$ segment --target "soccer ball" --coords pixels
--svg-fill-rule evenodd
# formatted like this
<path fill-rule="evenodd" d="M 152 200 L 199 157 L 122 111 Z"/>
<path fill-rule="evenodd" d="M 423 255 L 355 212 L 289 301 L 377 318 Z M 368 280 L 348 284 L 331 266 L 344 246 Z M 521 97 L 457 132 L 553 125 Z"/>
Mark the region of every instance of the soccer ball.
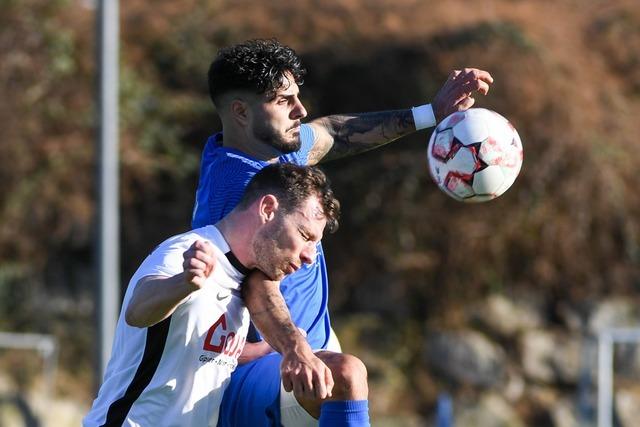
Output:
<path fill-rule="evenodd" d="M 523 157 L 521 141 L 517 132 L 507 119 L 493 111 L 481 108 L 472 108 L 465 111 L 452 113 L 436 127 L 431 136 L 428 147 L 428 163 L 431 176 L 442 191 L 458 201 L 471 202 L 481 202 L 493 199 L 504 193 L 514 182 L 521 168 Z"/>

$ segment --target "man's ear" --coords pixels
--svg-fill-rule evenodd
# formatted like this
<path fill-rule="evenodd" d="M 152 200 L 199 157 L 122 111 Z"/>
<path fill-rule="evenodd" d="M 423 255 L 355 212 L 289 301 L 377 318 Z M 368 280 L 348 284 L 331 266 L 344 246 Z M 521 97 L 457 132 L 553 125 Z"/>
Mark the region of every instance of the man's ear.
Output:
<path fill-rule="evenodd" d="M 279 208 L 279 204 L 278 200 L 276 196 L 271 194 L 267 194 L 260 199 L 259 206 L 259 213 L 263 223 L 269 222 L 275 218 L 276 212 Z"/>
<path fill-rule="evenodd" d="M 231 101 L 230 105 L 230 109 L 231 115 L 234 121 L 243 126 L 247 126 L 249 121 L 249 105 L 246 101 L 236 98 Z"/>

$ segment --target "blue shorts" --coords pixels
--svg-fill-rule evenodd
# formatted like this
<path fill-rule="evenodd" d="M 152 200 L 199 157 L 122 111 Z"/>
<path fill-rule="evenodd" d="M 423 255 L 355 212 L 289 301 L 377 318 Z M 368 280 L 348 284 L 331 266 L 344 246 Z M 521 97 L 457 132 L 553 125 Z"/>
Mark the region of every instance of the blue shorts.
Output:
<path fill-rule="evenodd" d="M 272 353 L 243 365 L 238 366 L 232 375 L 230 383 L 224 394 L 219 416 L 218 427 L 263 427 L 280 426 L 280 390 L 281 386 L 280 367 L 282 356 L 277 353 Z"/>

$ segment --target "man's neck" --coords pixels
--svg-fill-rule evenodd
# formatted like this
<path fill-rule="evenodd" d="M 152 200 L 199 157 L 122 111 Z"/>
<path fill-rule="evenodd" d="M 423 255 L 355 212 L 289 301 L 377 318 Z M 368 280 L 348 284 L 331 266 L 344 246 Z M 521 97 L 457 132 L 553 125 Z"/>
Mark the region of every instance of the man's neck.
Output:
<path fill-rule="evenodd" d="M 215 225 L 229 246 L 230 250 L 244 267 L 251 269 L 255 267 L 255 258 L 253 254 L 252 241 L 254 229 L 243 217 L 243 212 L 234 210 L 218 222 Z"/>

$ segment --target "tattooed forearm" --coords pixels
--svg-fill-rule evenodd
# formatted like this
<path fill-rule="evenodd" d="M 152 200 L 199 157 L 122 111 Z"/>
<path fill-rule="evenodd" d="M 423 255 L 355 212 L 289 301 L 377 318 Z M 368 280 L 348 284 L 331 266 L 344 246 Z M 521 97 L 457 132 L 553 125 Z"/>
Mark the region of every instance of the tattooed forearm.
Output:
<path fill-rule="evenodd" d="M 265 298 L 264 305 L 260 308 L 251 312 L 251 314 L 257 326 L 261 326 L 258 324 L 264 324 L 263 330 L 264 329 L 276 326 L 282 330 L 291 331 L 295 331 L 296 328 L 292 321 L 286 304 L 279 290 L 269 292 L 263 297 Z"/>
<path fill-rule="evenodd" d="M 351 115 L 331 115 L 320 120 L 332 138 L 331 143 L 323 154 L 322 160 L 328 160 L 360 153 L 378 147 L 415 131 L 415 127 L 411 110 L 401 110 L 366 113 Z"/>
<path fill-rule="evenodd" d="M 279 282 L 267 281 L 248 283 L 243 284 L 243 296 L 252 320 L 267 342 L 280 353 L 294 342 L 303 338 L 292 320 L 284 299 L 279 289 Z"/>

